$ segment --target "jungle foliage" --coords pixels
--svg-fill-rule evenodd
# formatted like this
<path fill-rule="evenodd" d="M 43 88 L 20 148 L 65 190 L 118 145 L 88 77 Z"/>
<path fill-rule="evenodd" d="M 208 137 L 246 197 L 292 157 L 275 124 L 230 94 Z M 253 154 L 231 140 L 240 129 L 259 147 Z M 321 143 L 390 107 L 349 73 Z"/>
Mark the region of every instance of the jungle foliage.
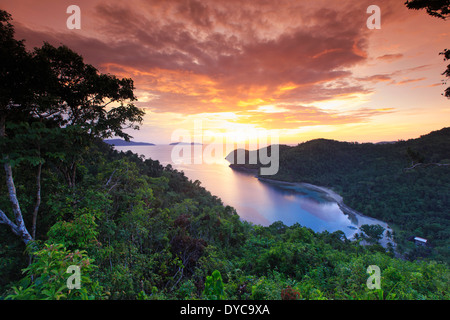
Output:
<path fill-rule="evenodd" d="M 356 241 L 348 241 L 342 232 L 318 233 L 300 225 L 286 226 L 280 222 L 264 227 L 241 221 L 236 211 L 208 192 L 199 181 L 190 181 L 181 171 L 129 152 L 118 152 L 102 140 L 115 135 L 129 140 L 125 127 L 137 128 L 142 120 L 143 112 L 135 107 L 132 80 L 101 74 L 92 66 L 85 64 L 81 56 L 64 46 L 56 48 L 48 44 L 31 52 L 26 51 L 23 42 L 15 40 L 10 14 L 0 10 L 0 60 L 10 62 L 0 66 L 0 161 L 4 170 L 0 172 L 0 299 L 46 299 L 51 300 L 74 299 L 401 299 L 449 299 L 449 272 L 446 264 L 427 259 L 412 261 L 398 259 L 378 244 L 362 246 Z M 382 152 L 377 157 L 357 152 L 353 154 L 362 171 L 349 176 L 348 150 L 359 145 L 343 144 L 329 142 L 324 148 L 321 142 L 313 141 L 292 149 L 294 153 L 282 153 L 283 161 L 303 159 L 297 171 L 284 163 L 281 173 L 326 185 L 340 186 L 344 179 L 355 178 L 362 182 L 341 190 L 346 199 L 361 200 L 360 206 L 374 205 L 373 197 L 383 198 L 385 191 L 376 184 L 380 181 L 414 181 L 401 186 L 402 194 L 422 192 L 424 197 L 437 199 L 428 218 L 446 214 L 449 193 L 445 189 L 428 191 L 428 177 L 448 188 L 448 168 L 418 168 L 402 175 L 405 157 L 404 152 Z M 366 286 L 368 265 L 377 265 L 381 270 L 381 289 L 371 290 Z M 411 145 L 415 151 L 442 163 L 444 149 L 431 144 L 423 149 Z M 67 272 L 69 266 L 78 266 L 81 276 L 80 288 L 68 286 L 71 274 Z M 410 210 L 409 198 L 405 198 L 400 216 L 413 220 L 414 215 L 424 213 Z M 449 229 L 443 223 L 445 216 L 433 226 L 441 238 Z M 329 154 L 343 158 L 339 165 L 328 159 Z M 362 198 L 351 198 L 361 190 L 369 190 Z M 382 167 L 375 179 L 371 173 L 378 165 Z M 300 171 L 307 162 L 314 171 Z M 309 152 L 296 156 L 302 148 L 311 148 Z M 398 203 L 394 195 L 390 195 L 391 203 Z M 422 222 L 423 231 L 430 227 Z M 359 209 L 357 202 L 349 204 Z M 445 146 L 445 140 L 437 139 Z"/>
<path fill-rule="evenodd" d="M 34 248 L 24 253 L 24 243 L 5 226 L 0 229 L 1 290 L 3 298 L 12 299 L 283 299 L 448 299 L 448 265 L 429 260 L 408 261 L 396 258 L 378 244 L 363 246 L 357 241 L 346 240 L 342 232 L 318 233 L 299 225 L 287 226 L 280 222 L 264 227 L 241 221 L 233 208 L 223 205 L 220 200 L 203 188 L 198 181 L 190 181 L 183 173 L 132 153 L 119 153 L 98 139 L 90 147 L 79 166 L 76 188 L 68 187 L 62 175 L 49 164 L 43 172 L 45 186 Z M 69 290 L 65 284 L 70 274 L 65 273 L 67 265 L 80 265 L 83 276 L 81 290 Z M 368 265 L 378 265 L 381 270 L 381 290 L 371 290 L 366 287 Z M 33 169 L 25 166 L 16 166 L 18 190 L 24 190 L 31 182 L 27 172 Z M 22 203 L 28 203 L 25 193 L 20 193 Z M 0 205 L 8 202 L 3 196 Z M 33 261 L 29 265 L 30 253 Z"/>
<path fill-rule="evenodd" d="M 450 234 L 450 128 L 443 128 L 415 139 L 401 140 L 395 142 L 373 143 L 342 142 L 333 140 L 321 139 L 312 140 L 293 146 L 279 146 L 279 170 L 277 174 L 264 178 L 293 182 L 305 182 L 330 188 L 342 196 L 346 205 L 366 215 L 386 222 L 393 228 L 398 248 L 408 259 L 427 257 L 448 263 L 450 258 L 449 244 Z M 429 246 L 425 248 L 416 246 L 409 240 L 413 235 L 429 239 Z M 245 165 L 232 165 L 238 167 L 256 168 L 260 165 Z"/>

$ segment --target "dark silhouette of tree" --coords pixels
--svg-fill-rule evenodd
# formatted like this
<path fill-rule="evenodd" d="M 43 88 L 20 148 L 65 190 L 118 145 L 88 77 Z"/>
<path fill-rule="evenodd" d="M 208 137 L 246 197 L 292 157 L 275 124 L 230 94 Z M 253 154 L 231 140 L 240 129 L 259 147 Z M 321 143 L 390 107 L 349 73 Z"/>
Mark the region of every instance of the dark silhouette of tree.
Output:
<path fill-rule="evenodd" d="M 445 49 L 444 51 L 439 54 L 444 55 L 444 61 L 450 60 L 450 51 L 449 49 Z M 448 63 L 447 68 L 442 74 L 448 78 L 450 78 L 450 63 L 449 65 Z M 444 95 L 448 98 L 450 99 L 450 87 L 449 87 L 445 89 Z M 444 79 L 444 84 L 446 84 L 446 82 Z"/>
<path fill-rule="evenodd" d="M 411 160 L 411 165 L 413 165 L 417 163 L 423 163 L 425 160 L 424 156 L 422 155 L 418 152 L 413 150 L 409 147 L 407 149 L 407 154 Z"/>
<path fill-rule="evenodd" d="M 369 241 L 374 243 L 382 239 L 383 235 L 383 234 L 385 230 L 382 226 L 378 225 L 371 225 L 365 224 L 360 227 L 360 228 L 364 233 L 364 234 L 368 236 L 368 239 Z"/>
<path fill-rule="evenodd" d="M 440 18 L 444 20 L 450 16 L 450 0 L 413 0 L 407 1 L 405 3 L 408 9 L 412 9 L 416 10 L 425 9 L 429 15 Z"/>
<path fill-rule="evenodd" d="M 427 13 L 431 16 L 439 18 L 445 20 L 450 16 L 450 0 L 413 0 L 407 1 L 405 3 L 408 9 L 418 10 L 425 9 Z M 450 53 L 449 49 L 446 49 L 438 54 L 444 55 L 444 61 L 450 60 Z M 450 63 L 442 74 L 448 78 L 450 77 Z M 443 95 L 450 99 L 450 87 L 447 87 L 444 92 Z M 443 82 L 444 86 L 446 83 L 446 79 Z"/>
<path fill-rule="evenodd" d="M 23 112 L 27 105 L 23 103 L 30 97 L 31 79 L 30 74 L 26 72 L 27 68 L 31 66 L 31 55 L 25 49 L 23 41 L 19 41 L 14 38 L 15 31 L 11 23 L 11 15 L 5 11 L 0 10 L 0 143 L 1 161 L 5 171 L 5 178 L 12 211 L 14 215 L 14 220 L 10 220 L 6 214 L 0 209 L 0 223 L 8 225 L 14 234 L 21 237 L 26 244 L 33 238 L 24 224 L 22 213 L 17 197 L 12 174 L 12 168 L 9 159 L 9 155 L 5 153 L 6 122 L 8 117 Z M 18 108 L 20 104 L 24 105 L 22 109 Z"/>
<path fill-rule="evenodd" d="M 54 98 L 50 107 L 45 104 L 36 106 L 37 115 L 42 115 L 42 107 L 46 111 L 45 115 L 57 123 L 58 127 L 63 128 L 65 135 L 59 137 L 59 143 L 65 147 L 65 157 L 61 159 L 58 167 L 65 177 L 70 188 L 75 186 L 77 164 L 81 158 L 86 147 L 95 138 L 108 138 L 115 135 L 129 141 L 130 135 L 123 131 L 127 128 L 138 129 L 144 112 L 135 107 L 132 101 L 137 100 L 133 93 L 134 87 L 132 79 L 118 79 L 114 75 L 100 74 L 96 68 L 91 65 L 84 63 L 83 58 L 77 53 L 65 46 L 54 47 L 47 43 L 35 50 L 34 56 L 49 74 L 46 89 L 46 95 Z"/>
<path fill-rule="evenodd" d="M 53 161 L 62 173 L 69 187 L 75 187 L 77 165 L 95 139 L 103 139 L 116 135 L 129 141 L 130 135 L 123 130 L 127 128 L 138 129 L 144 113 L 132 103 L 136 98 L 133 93 L 134 85 L 131 79 L 119 79 L 112 75 L 99 73 L 96 68 L 84 62 L 82 56 L 65 46 L 54 47 L 47 43 L 31 52 L 25 49 L 24 40 L 15 40 L 11 15 L 0 9 L 0 162 L 4 168 L 7 188 L 13 214 L 15 218 L 13 222 L 4 211 L 0 210 L 0 224 L 5 224 L 26 243 L 34 238 L 37 212 L 41 201 L 41 181 L 42 165 L 48 161 Z M 13 178 L 13 167 L 26 163 L 36 170 L 36 203 L 32 212 L 33 221 L 32 234 L 26 229 Z"/>

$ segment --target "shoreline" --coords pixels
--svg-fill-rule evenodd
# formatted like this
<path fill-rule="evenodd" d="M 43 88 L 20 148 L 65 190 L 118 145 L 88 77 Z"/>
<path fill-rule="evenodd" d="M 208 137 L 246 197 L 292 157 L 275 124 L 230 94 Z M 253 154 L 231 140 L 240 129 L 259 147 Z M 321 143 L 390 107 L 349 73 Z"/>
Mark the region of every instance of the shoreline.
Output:
<path fill-rule="evenodd" d="M 387 244 L 390 243 L 395 250 L 396 244 L 393 238 L 387 238 L 387 231 L 389 231 L 392 236 L 393 231 L 387 223 L 372 217 L 363 214 L 347 206 L 343 201 L 343 197 L 331 189 L 326 187 L 314 185 L 309 183 L 301 182 L 290 182 L 279 180 L 254 176 L 260 181 L 282 185 L 282 184 L 296 187 L 301 188 L 308 189 L 320 192 L 324 194 L 331 200 L 337 203 L 342 212 L 358 222 L 356 224 L 358 228 L 357 231 L 359 231 L 361 226 L 365 224 L 377 224 L 381 226 L 385 229 L 383 233 L 383 237 L 377 242 L 385 248 L 387 248 Z M 367 242 L 363 240 L 360 244 L 366 244 Z M 349 240 L 353 241 L 354 239 L 352 236 Z"/>

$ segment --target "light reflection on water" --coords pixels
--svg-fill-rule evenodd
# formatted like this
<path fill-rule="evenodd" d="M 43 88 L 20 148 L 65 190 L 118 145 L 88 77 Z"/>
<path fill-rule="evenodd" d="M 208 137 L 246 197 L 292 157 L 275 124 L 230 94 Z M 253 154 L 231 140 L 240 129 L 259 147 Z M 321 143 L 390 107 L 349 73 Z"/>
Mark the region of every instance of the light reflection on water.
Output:
<path fill-rule="evenodd" d="M 327 198 L 324 194 L 314 190 L 306 189 L 300 189 L 287 185 L 280 185 L 259 180 L 251 173 L 234 170 L 229 167 L 229 162 L 224 159 L 212 164 L 191 164 L 187 163 L 175 164 L 171 159 L 171 153 L 173 146 L 165 145 L 157 146 L 144 146 L 116 147 L 120 152 L 128 150 L 154 160 L 159 160 L 162 165 L 170 164 L 176 169 L 183 172 L 192 181 L 199 180 L 203 187 L 222 200 L 225 205 L 229 205 L 235 208 L 241 219 L 257 224 L 267 226 L 276 221 L 280 221 L 289 226 L 295 223 L 308 227 L 317 232 L 342 230 L 349 239 L 357 231 L 347 227 L 355 224 L 355 221 L 341 211 L 337 203 Z"/>

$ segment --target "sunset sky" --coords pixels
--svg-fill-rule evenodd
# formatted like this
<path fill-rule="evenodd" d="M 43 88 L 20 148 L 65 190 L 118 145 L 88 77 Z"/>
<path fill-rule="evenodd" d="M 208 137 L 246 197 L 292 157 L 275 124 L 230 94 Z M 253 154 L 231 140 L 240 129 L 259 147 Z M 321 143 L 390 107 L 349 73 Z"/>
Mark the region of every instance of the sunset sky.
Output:
<path fill-rule="evenodd" d="M 88 1 L 62 0 L 0 0 L 0 8 L 12 14 L 17 38 L 24 39 L 30 49 L 47 41 L 54 45 L 64 44 L 80 54 L 101 72 L 134 79 L 138 105 L 147 112 L 140 131 L 133 132 L 134 140 L 170 144 L 173 131 L 182 127 L 192 131 L 194 120 L 202 120 L 203 129 L 217 136 L 235 130 L 265 129 L 278 134 L 280 143 L 294 144 L 316 138 L 326 138 L 344 141 L 372 142 L 413 138 L 450 125 L 450 100 L 444 97 L 443 73 L 447 64 L 439 53 L 450 46 L 450 22 L 431 17 L 424 11 L 407 10 L 403 0 L 275 1 L 215 0 L 211 1 L 175 0 Z M 81 29 L 69 30 L 65 24 L 69 16 L 65 11 L 70 4 L 81 7 Z M 365 10 L 373 3 L 381 8 L 381 29 L 367 29 L 366 22 L 370 15 Z"/>

